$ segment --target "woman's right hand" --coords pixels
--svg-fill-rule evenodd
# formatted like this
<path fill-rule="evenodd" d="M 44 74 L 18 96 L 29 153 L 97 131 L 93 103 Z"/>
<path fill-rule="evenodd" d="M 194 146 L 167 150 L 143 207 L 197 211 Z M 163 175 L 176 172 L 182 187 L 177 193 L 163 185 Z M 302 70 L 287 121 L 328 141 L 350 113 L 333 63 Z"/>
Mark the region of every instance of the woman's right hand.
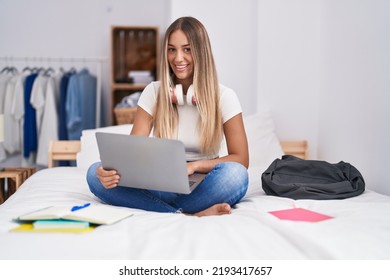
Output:
<path fill-rule="evenodd" d="M 110 189 L 116 187 L 118 184 L 120 177 L 116 170 L 107 170 L 103 169 L 102 165 L 101 165 L 97 168 L 96 173 L 98 178 L 102 184 L 106 189 Z"/>

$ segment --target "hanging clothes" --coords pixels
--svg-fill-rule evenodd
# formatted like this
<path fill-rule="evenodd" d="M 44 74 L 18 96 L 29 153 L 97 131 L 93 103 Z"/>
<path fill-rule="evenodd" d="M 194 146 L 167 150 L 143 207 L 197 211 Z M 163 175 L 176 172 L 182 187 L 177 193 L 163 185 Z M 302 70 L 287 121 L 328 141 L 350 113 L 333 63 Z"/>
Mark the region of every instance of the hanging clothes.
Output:
<path fill-rule="evenodd" d="M 98 91 L 97 90 L 97 77 L 90 74 L 89 70 L 85 68 L 78 72 L 73 68 L 66 73 L 62 69 L 57 73 L 53 68 L 31 67 L 25 67 L 22 72 L 18 73 L 16 67 L 5 67 L 8 68 L 0 73 L 0 114 L 4 114 L 4 127 L 5 131 L 4 142 L 0 144 L 0 162 L 17 153 L 22 153 L 21 166 L 27 166 L 36 164 L 47 167 L 49 145 L 50 141 L 63 140 L 80 140 L 82 130 L 96 128 L 96 108 Z M 59 165 L 66 166 L 74 163 L 62 161 Z"/>
<path fill-rule="evenodd" d="M 26 77 L 25 81 L 24 100 L 24 114 L 23 137 L 23 157 L 27 159 L 29 158 L 31 154 L 37 151 L 37 134 L 36 115 L 36 111 L 33 107 L 30 102 L 31 95 L 34 82 L 38 75 L 37 73 L 33 73 Z"/>
<path fill-rule="evenodd" d="M 0 76 L 0 114 L 3 114 L 4 116 L 4 106 L 6 91 L 6 87 L 8 82 L 11 77 L 8 73 L 1 73 Z M 0 161 L 3 161 L 5 158 L 6 160 L 6 154 L 5 150 L 4 145 L 3 143 L 0 143 Z M 3 134 L 6 134 L 6 130 L 4 130 L 5 133 Z"/>
<path fill-rule="evenodd" d="M 68 137 L 69 140 L 79 140 L 84 129 L 92 129 L 96 127 L 96 95 L 97 81 L 96 77 L 90 74 L 88 70 L 85 68 L 70 78 L 67 91 L 66 110 Z"/>
<path fill-rule="evenodd" d="M 57 88 L 58 90 L 57 82 L 55 77 L 49 77 L 47 83 L 46 88 L 44 94 L 44 104 L 42 120 L 40 127 L 40 131 L 38 137 L 38 148 L 36 162 L 37 164 L 47 166 L 48 162 L 48 155 L 49 145 L 50 141 L 54 141 L 58 140 L 58 122 L 57 99 Z"/>
<path fill-rule="evenodd" d="M 21 89 L 21 96 L 23 93 L 23 88 L 22 86 L 24 82 L 24 74 L 18 73 L 13 75 L 9 81 L 8 80 L 6 91 L 4 103 L 4 125 L 6 133 L 4 139 L 4 147 L 10 155 L 21 151 L 21 147 L 22 139 L 21 141 L 22 133 L 21 129 L 22 127 L 22 118 L 17 116 L 15 113 L 15 100 L 18 93 L 16 92 Z M 23 101 L 21 101 L 20 107 L 24 108 Z"/>
<path fill-rule="evenodd" d="M 67 121 L 66 110 L 67 92 L 69 80 L 71 76 L 75 74 L 73 71 L 69 71 L 64 74 L 61 79 L 60 86 L 60 91 L 59 112 L 59 139 L 62 140 L 69 140 L 68 135 L 67 125 L 66 123 Z"/>
<path fill-rule="evenodd" d="M 59 118 L 60 106 L 60 87 L 62 78 L 65 72 L 62 68 L 58 72 L 51 75 L 54 81 L 54 85 L 55 99 L 56 109 L 58 116 L 57 131 L 58 129 Z"/>
<path fill-rule="evenodd" d="M 38 138 L 39 140 L 39 137 L 41 126 L 42 121 L 45 102 L 46 87 L 47 85 L 48 77 L 43 74 L 44 73 L 39 73 L 34 81 L 32 89 L 30 98 L 30 102 L 31 106 L 35 109 L 36 113 L 36 125 Z"/>
<path fill-rule="evenodd" d="M 10 74 L 6 73 L 1 73 L 0 76 L 0 112 L 2 115 L 4 107 L 4 103 L 6 88 L 8 82 L 11 78 L 12 77 Z"/>

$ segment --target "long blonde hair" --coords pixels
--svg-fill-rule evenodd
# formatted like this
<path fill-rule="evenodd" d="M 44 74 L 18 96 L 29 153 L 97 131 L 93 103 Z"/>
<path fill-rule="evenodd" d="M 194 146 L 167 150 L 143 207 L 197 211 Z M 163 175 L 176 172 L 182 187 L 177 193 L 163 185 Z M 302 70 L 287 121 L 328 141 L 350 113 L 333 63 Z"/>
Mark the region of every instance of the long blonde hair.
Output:
<path fill-rule="evenodd" d="M 188 39 L 194 64 L 193 86 L 197 102 L 197 106 L 200 116 L 198 127 L 200 134 L 200 148 L 202 153 L 209 154 L 218 152 L 223 133 L 222 115 L 220 108 L 220 101 L 219 84 L 210 42 L 207 32 L 203 24 L 193 17 L 182 17 L 173 22 L 166 31 L 162 46 L 161 60 L 160 67 L 161 83 L 157 99 L 157 103 L 153 121 L 155 136 L 163 138 L 176 138 L 177 132 L 178 118 L 179 120 L 177 105 L 172 104 L 170 97 L 170 90 L 174 85 L 172 77 L 174 75 L 168 61 L 167 55 L 168 43 L 171 33 L 177 30 L 182 30 Z"/>

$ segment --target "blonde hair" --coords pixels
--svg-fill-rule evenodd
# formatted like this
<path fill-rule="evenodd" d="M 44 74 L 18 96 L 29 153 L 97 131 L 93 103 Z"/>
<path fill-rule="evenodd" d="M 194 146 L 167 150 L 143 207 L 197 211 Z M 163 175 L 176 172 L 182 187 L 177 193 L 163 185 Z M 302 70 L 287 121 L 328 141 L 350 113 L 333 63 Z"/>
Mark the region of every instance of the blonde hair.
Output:
<path fill-rule="evenodd" d="M 154 125 L 155 136 L 163 138 L 173 138 L 177 137 L 178 114 L 177 105 L 172 104 L 170 97 L 170 90 L 174 85 L 172 77 L 174 74 L 170 67 L 167 56 L 168 42 L 170 35 L 177 30 L 182 30 L 188 39 L 194 64 L 193 86 L 197 101 L 196 103 L 200 116 L 198 127 L 200 134 L 200 149 L 202 153 L 209 154 L 218 152 L 223 133 L 222 115 L 220 108 L 220 101 L 219 84 L 210 42 L 206 29 L 198 20 L 192 17 L 182 17 L 173 22 L 166 31 L 162 46 L 160 69 L 161 83 L 157 99 L 157 103 L 153 121 Z"/>

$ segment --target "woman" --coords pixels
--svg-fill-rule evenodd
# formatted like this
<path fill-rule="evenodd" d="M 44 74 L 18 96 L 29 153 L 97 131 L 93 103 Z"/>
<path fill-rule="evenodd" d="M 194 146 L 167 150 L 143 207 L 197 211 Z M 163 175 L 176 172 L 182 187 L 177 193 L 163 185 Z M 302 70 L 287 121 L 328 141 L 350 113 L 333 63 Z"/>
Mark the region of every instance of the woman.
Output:
<path fill-rule="evenodd" d="M 144 190 L 118 186 L 119 176 L 115 170 L 104 170 L 99 162 L 94 164 L 88 169 L 87 180 L 91 190 L 95 195 L 107 203 L 115 205 L 160 212 L 176 212 L 198 216 L 231 214 L 231 207 L 245 195 L 248 184 L 248 146 L 243 123 L 241 107 L 235 92 L 218 83 L 215 65 L 208 36 L 204 27 L 197 19 L 190 17 L 178 18 L 167 30 L 163 43 L 160 67 L 161 81 L 149 84 L 144 90 L 140 98 L 131 135 L 149 136 L 152 130 L 155 137 L 179 139 L 186 145 L 188 175 L 196 172 L 208 174 L 204 180 L 191 194 L 187 195 L 165 192 Z M 219 158 L 218 153 L 224 135 L 226 139 L 228 155 Z M 180 96 L 181 87 L 185 97 Z"/>

